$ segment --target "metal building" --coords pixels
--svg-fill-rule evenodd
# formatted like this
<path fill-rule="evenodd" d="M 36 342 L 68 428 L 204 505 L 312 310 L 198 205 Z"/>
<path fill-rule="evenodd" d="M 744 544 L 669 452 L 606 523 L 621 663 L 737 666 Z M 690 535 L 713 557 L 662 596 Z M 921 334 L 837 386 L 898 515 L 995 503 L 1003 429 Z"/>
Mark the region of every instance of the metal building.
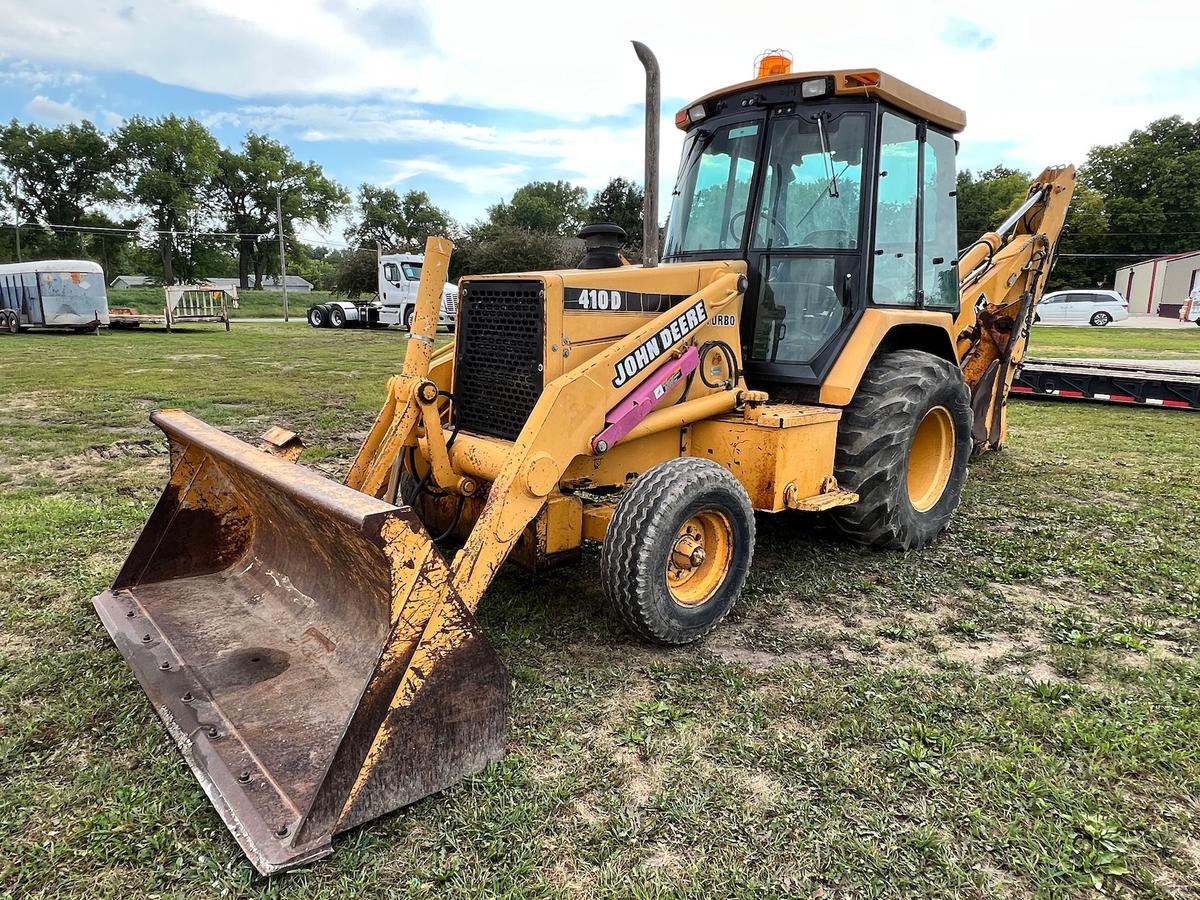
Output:
<path fill-rule="evenodd" d="M 1177 318 L 1181 307 L 1191 291 L 1200 286 L 1200 249 L 1189 252 L 1153 258 L 1117 269 L 1113 286 L 1129 303 L 1131 315 L 1157 315 L 1168 318 Z"/>

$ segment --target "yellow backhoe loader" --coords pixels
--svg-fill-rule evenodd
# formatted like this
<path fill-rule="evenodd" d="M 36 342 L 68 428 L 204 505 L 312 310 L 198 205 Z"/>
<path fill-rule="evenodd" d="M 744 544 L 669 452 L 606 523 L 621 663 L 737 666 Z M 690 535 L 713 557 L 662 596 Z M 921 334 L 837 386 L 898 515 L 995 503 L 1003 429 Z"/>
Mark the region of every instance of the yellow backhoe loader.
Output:
<path fill-rule="evenodd" d="M 601 224 L 585 229 L 586 257 L 575 270 L 463 278 L 455 341 L 435 351 L 432 343 L 451 243 L 430 237 L 407 355 L 343 485 L 299 465 L 297 436 L 274 428 L 254 447 L 173 409 L 151 416 L 169 438 L 171 479 L 113 585 L 93 601 L 100 617 L 229 829 L 261 873 L 291 868 L 330 852 L 332 835 L 445 788 L 504 755 L 508 675 L 473 614 L 505 560 L 538 570 L 573 559 L 585 540 L 600 541 L 603 589 L 616 616 L 643 639 L 666 645 L 695 641 L 716 626 L 735 602 L 752 563 L 756 513 L 823 513 L 848 539 L 890 550 L 921 549 L 945 530 L 958 503 L 970 455 L 1004 444 L 1006 395 L 1023 354 L 1074 185 L 1072 167 L 1045 169 L 1009 220 L 958 254 L 955 199 L 955 134 L 965 126 L 964 112 L 875 69 L 793 73 L 782 53 L 764 57 L 757 78 L 704 95 L 675 116 L 686 140 L 660 259 L 657 228 L 658 66 L 648 48 L 634 44 L 647 73 L 644 263 L 632 266 L 619 253 L 621 230 Z"/>

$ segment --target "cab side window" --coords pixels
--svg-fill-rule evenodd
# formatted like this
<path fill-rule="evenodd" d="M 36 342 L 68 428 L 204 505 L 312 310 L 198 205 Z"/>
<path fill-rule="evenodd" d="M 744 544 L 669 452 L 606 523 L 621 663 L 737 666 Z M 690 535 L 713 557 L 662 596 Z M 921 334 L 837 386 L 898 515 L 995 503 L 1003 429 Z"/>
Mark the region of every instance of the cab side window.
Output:
<path fill-rule="evenodd" d="M 921 151 L 915 122 L 885 111 L 882 116 L 880 135 L 880 157 L 876 206 L 876 234 L 873 260 L 872 299 L 876 304 L 899 305 L 913 305 L 916 301 L 918 261 L 917 251 L 918 187 L 919 155 Z"/>
<path fill-rule="evenodd" d="M 956 264 L 957 250 L 957 214 L 956 203 L 955 144 L 953 137 L 928 129 L 923 147 L 923 207 L 922 290 L 926 307 L 957 308 L 959 303 L 958 273 Z"/>
<path fill-rule="evenodd" d="M 386 280 L 394 284 L 398 283 L 402 280 L 397 264 L 388 262 L 384 266 L 383 273 Z"/>

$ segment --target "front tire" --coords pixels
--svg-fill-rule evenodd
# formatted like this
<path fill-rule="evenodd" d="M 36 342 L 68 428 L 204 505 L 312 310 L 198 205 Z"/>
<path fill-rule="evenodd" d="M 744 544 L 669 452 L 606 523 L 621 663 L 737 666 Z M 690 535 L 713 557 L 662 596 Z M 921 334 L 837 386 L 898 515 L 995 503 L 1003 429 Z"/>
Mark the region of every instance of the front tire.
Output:
<path fill-rule="evenodd" d="M 1112 316 L 1104 311 L 1095 312 L 1089 321 L 1092 326 L 1101 327 L 1108 325 L 1112 320 Z"/>
<path fill-rule="evenodd" d="M 403 329 L 411 334 L 412 328 L 412 321 L 415 309 L 415 306 L 408 306 L 403 315 Z"/>
<path fill-rule="evenodd" d="M 710 460 L 686 457 L 664 461 L 642 474 L 622 497 L 613 515 L 601 552 L 601 578 L 609 606 L 626 627 L 647 641 L 662 645 L 679 645 L 696 641 L 712 630 L 729 612 L 741 591 L 752 561 L 755 527 L 753 511 L 745 490 L 731 473 Z"/>
<path fill-rule="evenodd" d="M 925 547 L 944 531 L 959 503 L 971 450 L 970 394 L 956 365 L 923 351 L 905 350 L 884 354 L 870 364 L 840 422 L 835 459 L 835 475 L 841 487 L 858 492 L 860 498 L 857 504 L 835 508 L 830 514 L 839 531 L 856 542 L 890 549 L 907 550 Z"/>

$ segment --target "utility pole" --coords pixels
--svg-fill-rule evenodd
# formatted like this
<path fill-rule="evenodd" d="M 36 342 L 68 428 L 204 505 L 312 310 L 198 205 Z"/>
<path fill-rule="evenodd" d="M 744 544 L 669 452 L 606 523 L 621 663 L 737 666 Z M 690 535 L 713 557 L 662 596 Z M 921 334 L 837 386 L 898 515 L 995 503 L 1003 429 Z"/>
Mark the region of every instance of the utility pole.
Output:
<path fill-rule="evenodd" d="M 22 262 L 22 253 L 20 239 L 20 215 L 19 211 L 20 197 L 20 192 L 19 177 L 14 175 L 14 191 L 15 195 L 14 210 L 14 229 L 16 244 L 16 254 L 18 263 Z"/>
<path fill-rule="evenodd" d="M 281 191 L 277 196 L 277 218 L 279 234 L 279 244 L 281 273 L 280 278 L 283 295 L 283 307 L 285 323 L 289 321 L 288 296 L 286 279 L 287 275 L 286 264 L 286 256 L 281 204 Z"/>

